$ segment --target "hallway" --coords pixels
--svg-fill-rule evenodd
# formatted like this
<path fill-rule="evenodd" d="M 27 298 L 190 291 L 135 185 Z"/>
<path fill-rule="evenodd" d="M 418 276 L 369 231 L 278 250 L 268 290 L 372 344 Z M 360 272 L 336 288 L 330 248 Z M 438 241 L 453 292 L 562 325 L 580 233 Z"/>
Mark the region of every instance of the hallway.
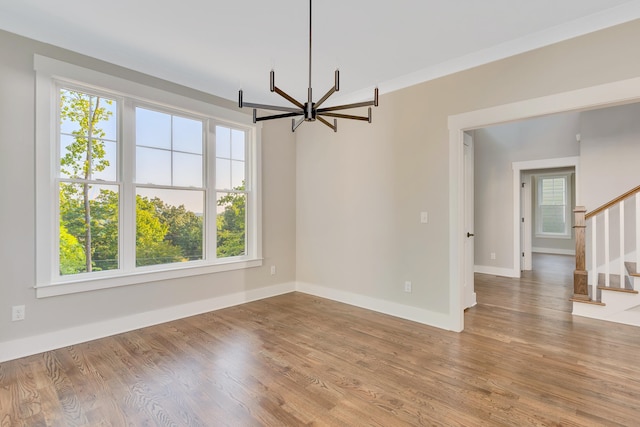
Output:
<path fill-rule="evenodd" d="M 533 271 L 523 271 L 521 279 L 515 279 L 482 274 L 475 274 L 475 288 L 477 295 L 478 304 L 522 312 L 540 313 L 545 312 L 558 314 L 562 313 L 570 315 L 573 306 L 570 301 L 573 291 L 573 273 L 575 266 L 575 257 L 564 255 L 541 254 L 535 253 L 533 257 Z"/>

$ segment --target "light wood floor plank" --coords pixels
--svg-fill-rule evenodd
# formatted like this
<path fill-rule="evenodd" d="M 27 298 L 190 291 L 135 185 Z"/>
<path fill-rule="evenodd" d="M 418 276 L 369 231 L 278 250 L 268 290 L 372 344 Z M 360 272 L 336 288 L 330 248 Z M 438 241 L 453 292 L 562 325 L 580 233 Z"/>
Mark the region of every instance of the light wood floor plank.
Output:
<path fill-rule="evenodd" d="M 388 426 L 411 425 L 450 426 L 640 426 L 640 328 L 571 316 L 572 257 L 535 255 L 533 272 L 525 272 L 519 280 L 476 274 L 478 305 L 465 312 L 465 331 L 457 334 L 304 294 L 293 293 L 180 320 L 0 364 L 0 426 L 296 426 L 300 425 L 355 426 Z"/>

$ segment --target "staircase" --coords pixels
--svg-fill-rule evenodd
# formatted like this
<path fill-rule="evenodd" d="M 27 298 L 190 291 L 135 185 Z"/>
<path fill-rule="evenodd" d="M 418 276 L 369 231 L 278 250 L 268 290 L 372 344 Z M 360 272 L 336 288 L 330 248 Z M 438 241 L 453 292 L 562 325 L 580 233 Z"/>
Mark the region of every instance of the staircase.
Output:
<path fill-rule="evenodd" d="M 581 316 L 640 326 L 640 273 L 638 269 L 640 262 L 640 186 L 629 191 L 597 209 L 588 213 L 584 207 L 578 207 L 574 210 L 575 216 L 576 252 L 576 268 L 574 275 L 573 315 Z"/>

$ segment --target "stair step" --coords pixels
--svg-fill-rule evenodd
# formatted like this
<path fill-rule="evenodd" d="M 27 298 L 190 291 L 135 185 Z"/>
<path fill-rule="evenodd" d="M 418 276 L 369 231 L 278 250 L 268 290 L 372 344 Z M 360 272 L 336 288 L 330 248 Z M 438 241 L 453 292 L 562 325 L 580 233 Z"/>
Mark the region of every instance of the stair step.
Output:
<path fill-rule="evenodd" d="M 638 294 L 639 292 L 635 290 L 631 289 L 614 287 L 598 286 L 599 291 L 600 290 L 605 290 L 619 292 L 635 294 Z"/>
<path fill-rule="evenodd" d="M 584 304 L 602 306 L 606 306 L 606 304 L 602 302 L 601 294 L 600 290 L 596 289 L 596 294 L 594 297 L 592 290 L 593 290 L 590 285 L 588 288 L 588 296 L 584 296 L 572 297 L 569 300 L 573 302 L 579 302 Z"/>
<path fill-rule="evenodd" d="M 623 292 L 628 292 L 639 293 L 636 291 L 634 291 L 633 286 L 628 275 L 624 277 L 625 282 L 625 286 L 623 287 L 620 286 L 620 275 L 614 274 L 609 274 L 609 287 L 605 286 L 605 279 L 606 275 L 603 273 L 598 273 L 598 289 L 617 290 Z"/>
<path fill-rule="evenodd" d="M 606 304 L 601 302 L 589 299 L 589 300 L 580 299 L 574 298 L 570 298 L 570 301 L 575 302 L 594 305 L 605 306 Z"/>
<path fill-rule="evenodd" d="M 625 262 L 625 266 L 629 275 L 635 277 L 640 277 L 640 272 L 638 272 L 637 268 L 637 264 L 634 262 Z"/>

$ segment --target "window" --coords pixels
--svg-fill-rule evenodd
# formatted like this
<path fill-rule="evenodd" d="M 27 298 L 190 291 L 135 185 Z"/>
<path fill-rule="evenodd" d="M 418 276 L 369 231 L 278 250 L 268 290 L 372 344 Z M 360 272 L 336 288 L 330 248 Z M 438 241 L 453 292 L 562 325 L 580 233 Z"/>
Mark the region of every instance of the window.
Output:
<path fill-rule="evenodd" d="M 37 136 L 37 295 L 41 297 L 261 265 L 258 169 L 259 141 L 256 127 L 248 117 L 204 103 L 107 76 L 47 58 L 36 56 Z"/>
<path fill-rule="evenodd" d="M 570 215 L 571 209 L 571 174 L 565 174 L 563 175 L 541 175 L 536 177 L 537 186 L 536 201 L 536 237 L 552 237 L 571 238 L 571 219 Z"/>
<path fill-rule="evenodd" d="M 70 275 L 95 271 L 117 270 L 119 266 L 119 226 L 120 188 L 117 178 L 118 161 L 117 102 L 112 98 L 60 88 L 57 101 L 60 106 L 57 117 L 58 128 L 59 154 L 56 160 L 58 180 L 56 187 L 59 200 L 58 206 L 59 242 L 58 258 L 60 275 Z"/>
<path fill-rule="evenodd" d="M 183 262 L 204 259 L 203 235 L 204 230 L 206 186 L 203 174 L 204 156 L 204 124 L 202 120 L 139 107 L 135 107 L 135 136 L 136 240 L 136 267 L 142 266 Z"/>
<path fill-rule="evenodd" d="M 216 126 L 216 173 L 217 201 L 217 256 L 222 258 L 226 257 L 242 255 L 246 252 L 245 232 L 246 218 L 245 208 L 247 196 L 245 184 L 245 172 L 246 168 L 245 153 L 245 133 L 240 130 Z"/>

